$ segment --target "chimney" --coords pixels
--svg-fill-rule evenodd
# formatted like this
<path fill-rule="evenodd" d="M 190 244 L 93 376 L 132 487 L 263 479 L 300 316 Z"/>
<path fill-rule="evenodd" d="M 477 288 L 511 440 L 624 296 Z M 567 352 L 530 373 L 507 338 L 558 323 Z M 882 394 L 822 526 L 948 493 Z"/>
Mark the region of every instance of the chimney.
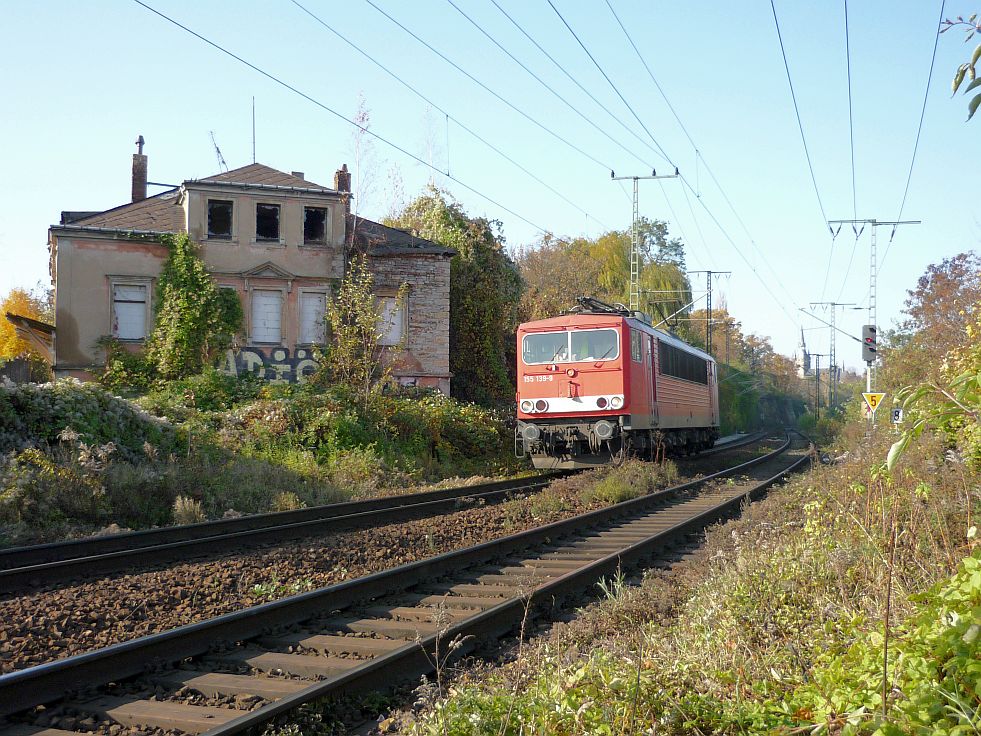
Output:
<path fill-rule="evenodd" d="M 344 197 L 347 212 L 350 212 L 351 208 L 350 194 L 351 190 L 351 175 L 346 164 L 343 164 L 341 168 L 335 172 L 334 181 L 334 189 L 339 192 L 348 195 Z"/>
<path fill-rule="evenodd" d="M 139 152 L 133 155 L 132 168 L 132 202 L 138 202 L 147 198 L 147 173 L 148 169 L 147 162 L 147 156 L 143 154 L 144 138 L 140 134 L 136 142 Z"/>
<path fill-rule="evenodd" d="M 305 178 L 304 173 L 305 172 L 299 171 L 292 171 L 291 174 L 292 176 L 300 179 L 304 179 Z"/>

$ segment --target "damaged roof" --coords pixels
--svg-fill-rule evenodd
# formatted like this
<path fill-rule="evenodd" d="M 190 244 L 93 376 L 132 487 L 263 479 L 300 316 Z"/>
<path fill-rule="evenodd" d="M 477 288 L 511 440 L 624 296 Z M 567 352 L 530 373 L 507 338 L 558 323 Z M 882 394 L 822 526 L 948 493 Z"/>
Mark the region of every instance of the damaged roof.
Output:
<path fill-rule="evenodd" d="M 354 241 L 356 246 L 367 247 L 369 255 L 376 256 L 416 254 L 421 255 L 437 255 L 452 256 L 456 254 L 455 250 L 416 236 L 405 230 L 384 225 L 380 223 L 358 217 L 357 222 Z M 351 219 L 355 216 L 349 216 L 349 227 Z"/>

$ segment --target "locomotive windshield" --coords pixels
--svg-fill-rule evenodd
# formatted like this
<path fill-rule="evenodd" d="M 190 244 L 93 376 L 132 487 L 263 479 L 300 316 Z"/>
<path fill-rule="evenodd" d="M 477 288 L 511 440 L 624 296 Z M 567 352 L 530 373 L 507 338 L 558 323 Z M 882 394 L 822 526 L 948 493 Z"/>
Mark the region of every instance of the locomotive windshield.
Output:
<path fill-rule="evenodd" d="M 619 356 L 619 342 L 617 330 L 611 329 L 582 330 L 526 334 L 522 341 L 522 354 L 523 362 L 528 365 L 551 363 L 562 363 L 586 361 L 613 360 Z"/>

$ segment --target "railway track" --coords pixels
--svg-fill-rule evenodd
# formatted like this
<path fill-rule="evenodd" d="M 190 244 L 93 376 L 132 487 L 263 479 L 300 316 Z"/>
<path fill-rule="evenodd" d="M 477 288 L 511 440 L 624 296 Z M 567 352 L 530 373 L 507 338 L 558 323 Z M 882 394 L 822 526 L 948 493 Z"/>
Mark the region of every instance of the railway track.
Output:
<path fill-rule="evenodd" d="M 426 492 L 332 504 L 297 510 L 263 514 L 61 542 L 0 550 L 0 595 L 10 595 L 26 589 L 54 585 L 68 581 L 171 563 L 203 555 L 212 555 L 269 543 L 274 543 L 451 512 L 465 499 L 473 503 L 498 501 L 516 493 L 533 493 L 544 488 L 556 479 L 577 471 L 561 471 L 542 475 Z M 762 435 L 756 434 L 700 453 L 699 457 L 705 457 L 741 447 L 759 440 Z"/>
<path fill-rule="evenodd" d="M 505 634 L 523 618 L 526 608 L 549 609 L 610 575 L 680 541 L 734 510 L 809 459 L 804 455 L 784 456 L 791 446 L 790 437 L 774 452 L 727 470 L 644 497 L 497 540 L 159 634 L 0 676 L 0 716 L 21 715 L 0 729 L 0 736 L 64 736 L 79 727 L 89 731 L 106 722 L 212 735 L 250 732 L 301 704 L 327 696 L 389 685 L 430 671 L 435 652 L 456 641 L 454 655 L 466 653 L 484 639 Z M 751 472 L 758 477 L 749 485 L 712 484 L 715 479 Z M 60 701 L 41 710 L 35 706 Z"/>

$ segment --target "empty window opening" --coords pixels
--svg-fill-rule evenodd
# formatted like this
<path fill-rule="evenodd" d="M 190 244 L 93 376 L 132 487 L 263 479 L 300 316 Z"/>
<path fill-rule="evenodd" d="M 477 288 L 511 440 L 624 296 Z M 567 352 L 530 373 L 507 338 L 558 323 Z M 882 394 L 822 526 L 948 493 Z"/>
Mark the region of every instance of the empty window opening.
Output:
<path fill-rule="evenodd" d="M 146 334 L 147 310 L 147 287 L 143 285 L 117 284 L 113 286 L 113 316 L 112 333 L 114 337 L 123 340 L 140 340 L 145 338 Z"/>
<path fill-rule="evenodd" d="M 327 240 L 328 209 L 323 208 L 304 207 L 304 244 L 325 244 Z"/>
<path fill-rule="evenodd" d="M 276 204 L 257 204 L 256 209 L 256 240 L 274 240 L 278 241 L 280 237 L 280 205 Z"/>
<path fill-rule="evenodd" d="M 230 201 L 216 200 L 208 200 L 208 237 L 216 239 L 231 239 L 232 235 L 232 219 L 233 203 Z"/>

